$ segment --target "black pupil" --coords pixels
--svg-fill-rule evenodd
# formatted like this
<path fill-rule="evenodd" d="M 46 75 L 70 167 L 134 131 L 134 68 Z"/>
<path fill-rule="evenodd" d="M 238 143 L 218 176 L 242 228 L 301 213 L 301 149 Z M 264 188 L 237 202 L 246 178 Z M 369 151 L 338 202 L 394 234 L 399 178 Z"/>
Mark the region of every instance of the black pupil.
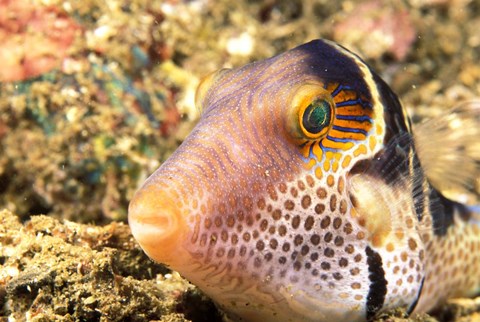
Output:
<path fill-rule="evenodd" d="M 331 112 L 329 103 L 325 100 L 317 99 L 310 104 L 306 109 L 303 115 L 303 125 L 306 130 L 310 133 L 316 134 L 321 132 L 325 127 L 329 125 L 330 120 L 331 116 Z"/>

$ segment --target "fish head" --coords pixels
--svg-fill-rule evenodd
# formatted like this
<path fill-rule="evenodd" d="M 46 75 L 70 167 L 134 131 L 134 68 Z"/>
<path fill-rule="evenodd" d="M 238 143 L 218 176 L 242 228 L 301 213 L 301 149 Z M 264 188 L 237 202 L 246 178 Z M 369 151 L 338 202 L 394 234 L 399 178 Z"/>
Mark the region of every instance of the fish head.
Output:
<path fill-rule="evenodd" d="M 382 254 L 394 229 L 386 212 L 390 211 L 388 202 L 374 199 L 368 193 L 377 193 L 374 187 L 363 189 L 364 185 L 376 185 L 374 177 L 357 175 L 365 172 L 365 162 L 374 159 L 382 149 L 389 133 L 407 125 L 398 106 L 385 108 L 386 103 L 399 104 L 394 95 L 386 88 L 387 96 L 377 86 L 377 78 L 358 57 L 334 43 L 316 40 L 269 59 L 239 68 L 222 70 L 207 77 L 198 88 L 196 101 L 202 114 L 198 124 L 177 150 L 144 184 L 135 195 L 129 206 L 129 221 L 133 234 L 144 250 L 151 258 L 179 272 L 196 285 L 234 316 L 249 321 L 319 321 L 335 319 L 361 320 L 382 308 L 387 291 L 387 283 L 382 264 Z M 409 288 L 407 302 L 416 296 L 418 279 L 415 274 L 415 285 Z M 394 109 L 401 120 L 385 117 L 386 109 Z M 391 198 L 391 190 L 381 193 Z"/>

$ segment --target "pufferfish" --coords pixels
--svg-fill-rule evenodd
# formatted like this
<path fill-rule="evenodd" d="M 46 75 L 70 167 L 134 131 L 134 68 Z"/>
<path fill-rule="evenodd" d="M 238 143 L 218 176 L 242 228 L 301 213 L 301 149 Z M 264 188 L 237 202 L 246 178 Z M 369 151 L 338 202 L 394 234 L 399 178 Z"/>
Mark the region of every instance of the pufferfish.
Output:
<path fill-rule="evenodd" d="M 450 297 L 476 294 L 480 288 L 480 239 L 479 214 L 474 207 L 446 198 L 444 191 L 452 187 L 466 190 L 479 176 L 480 103 L 465 103 L 452 112 L 412 129 L 411 121 L 397 97 L 381 78 L 355 54 L 330 41 L 314 40 L 277 56 L 236 69 L 223 69 L 206 77 L 197 89 L 196 104 L 201 110 L 201 118 L 194 129 L 172 156 L 151 175 L 135 195 L 129 206 L 129 222 L 133 234 L 145 252 L 154 260 L 179 272 L 208 295 L 236 321 L 366 321 L 389 309 L 403 307 L 409 312 L 426 312 Z"/>

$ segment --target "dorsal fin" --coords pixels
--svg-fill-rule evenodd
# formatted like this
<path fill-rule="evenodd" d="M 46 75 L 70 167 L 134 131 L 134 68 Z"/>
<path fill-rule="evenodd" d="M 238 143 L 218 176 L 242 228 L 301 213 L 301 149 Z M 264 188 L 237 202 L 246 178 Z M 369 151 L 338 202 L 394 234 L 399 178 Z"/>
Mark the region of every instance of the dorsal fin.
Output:
<path fill-rule="evenodd" d="M 418 125 L 413 128 L 415 144 L 420 162 L 431 184 L 448 197 L 456 201 L 472 203 L 478 202 L 480 187 L 480 100 L 464 102 L 452 110 Z"/>

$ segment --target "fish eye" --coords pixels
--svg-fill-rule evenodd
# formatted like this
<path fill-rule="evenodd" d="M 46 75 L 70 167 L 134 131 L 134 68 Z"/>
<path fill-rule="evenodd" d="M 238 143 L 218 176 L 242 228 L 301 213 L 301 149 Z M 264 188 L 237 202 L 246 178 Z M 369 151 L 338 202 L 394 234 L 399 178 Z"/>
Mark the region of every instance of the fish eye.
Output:
<path fill-rule="evenodd" d="M 303 111 L 301 117 L 301 128 L 305 135 L 313 138 L 317 138 L 323 135 L 328 130 L 331 123 L 333 110 L 330 102 L 323 98 L 315 98 Z"/>
<path fill-rule="evenodd" d="M 292 102 L 292 108 L 290 114 L 290 132 L 295 139 L 317 140 L 325 137 L 332 125 L 334 117 L 334 104 L 333 99 L 328 91 L 324 89 L 321 85 L 313 84 L 307 84 L 300 87 L 296 92 Z"/>

